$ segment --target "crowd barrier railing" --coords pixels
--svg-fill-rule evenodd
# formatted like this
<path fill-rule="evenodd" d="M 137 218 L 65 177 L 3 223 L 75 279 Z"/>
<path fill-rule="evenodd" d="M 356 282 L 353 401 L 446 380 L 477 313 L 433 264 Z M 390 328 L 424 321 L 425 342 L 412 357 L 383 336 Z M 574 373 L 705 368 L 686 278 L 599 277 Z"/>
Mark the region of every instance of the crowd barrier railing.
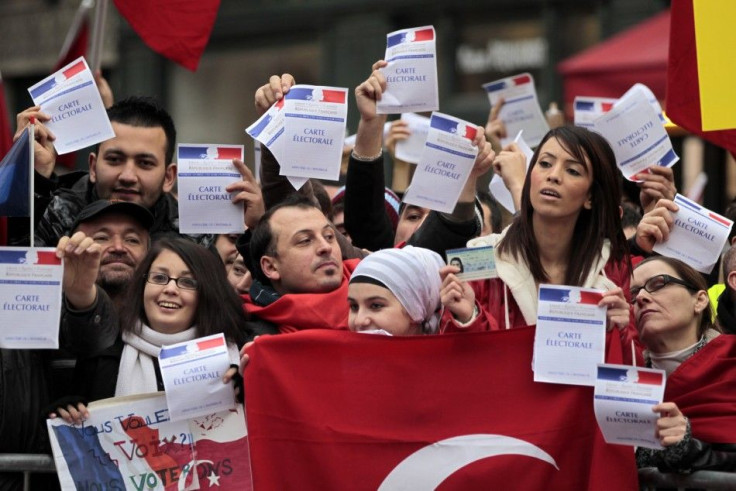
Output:
<path fill-rule="evenodd" d="M 654 490 L 658 488 L 692 489 L 723 490 L 736 490 L 736 473 L 712 471 L 699 471 L 688 474 L 661 473 L 655 468 L 644 468 L 638 470 L 640 490 Z M 0 454 L 0 472 L 12 472 L 23 473 L 24 479 L 23 491 L 30 491 L 30 474 L 35 473 L 56 473 L 53 456 L 42 454 Z"/>
<path fill-rule="evenodd" d="M 656 467 L 639 469 L 639 478 L 640 490 L 644 491 L 653 490 L 660 488 L 665 488 L 682 490 L 689 489 L 724 490 L 736 490 L 736 473 L 712 471 L 698 471 L 688 474 L 660 473 Z"/>
<path fill-rule="evenodd" d="M 40 454 L 0 454 L 0 473 L 6 472 L 23 473 L 23 491 L 30 491 L 30 477 L 32 473 L 55 473 L 56 469 L 52 455 Z"/>

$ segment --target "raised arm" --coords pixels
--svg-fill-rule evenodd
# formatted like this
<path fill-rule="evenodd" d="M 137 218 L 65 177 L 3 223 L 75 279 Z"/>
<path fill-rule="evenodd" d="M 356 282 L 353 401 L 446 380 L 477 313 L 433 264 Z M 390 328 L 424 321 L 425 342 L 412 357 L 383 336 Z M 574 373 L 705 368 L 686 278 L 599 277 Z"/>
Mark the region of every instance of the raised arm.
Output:
<path fill-rule="evenodd" d="M 350 156 L 346 180 L 344 217 L 346 229 L 350 235 L 354 245 L 370 250 L 376 250 L 392 247 L 394 243 L 394 230 L 384 206 L 384 191 L 385 185 L 382 148 L 383 127 L 387 116 L 376 114 L 376 102 L 381 99 L 382 93 L 386 86 L 385 76 L 378 70 L 386 65 L 386 61 L 380 60 L 372 66 L 372 75 L 355 89 L 356 102 L 361 116 L 356 137 L 356 144 Z"/>

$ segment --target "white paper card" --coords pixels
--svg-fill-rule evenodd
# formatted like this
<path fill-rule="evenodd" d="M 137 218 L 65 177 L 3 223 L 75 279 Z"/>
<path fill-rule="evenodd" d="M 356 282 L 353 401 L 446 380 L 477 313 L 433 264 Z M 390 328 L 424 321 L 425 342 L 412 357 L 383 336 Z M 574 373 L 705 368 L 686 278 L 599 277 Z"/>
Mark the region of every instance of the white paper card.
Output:
<path fill-rule="evenodd" d="M 584 127 L 591 130 L 594 130 L 594 120 L 611 110 L 618 99 L 612 98 L 576 96 L 574 100 L 574 125 Z"/>
<path fill-rule="evenodd" d="M 732 221 L 703 207 L 679 194 L 676 194 L 674 201 L 679 207 L 678 212 L 672 212 L 675 221 L 671 228 L 668 240 L 654 245 L 653 251 L 662 255 L 679 259 L 701 272 L 707 274 L 711 272 L 721 253 L 726 242 L 733 223 Z"/>
<path fill-rule="evenodd" d="M 523 129 L 525 139 L 530 146 L 536 147 L 544 136 L 550 130 L 539 103 L 532 75 L 528 73 L 524 73 L 515 76 L 502 79 L 492 82 L 483 85 L 492 106 L 495 106 L 501 98 L 505 100 L 498 116 L 505 124 L 508 135 L 515 135 Z M 509 143 L 511 138 L 502 139 L 502 145 Z"/>
<path fill-rule="evenodd" d="M 380 69 L 386 79 L 386 89 L 382 94 L 381 100 L 377 101 L 377 114 L 392 114 L 412 112 L 426 112 L 439 110 L 435 37 L 435 31 L 433 26 L 420 27 L 395 31 L 387 35 L 387 46 L 384 59 L 388 62 L 387 66 Z"/>
<path fill-rule="evenodd" d="M 425 147 L 410 186 L 407 190 L 403 202 L 448 213 L 453 211 L 474 164 L 478 149 L 471 144 L 476 135 L 477 127 L 467 122 L 435 111 L 431 117 L 430 126 Z"/>
<path fill-rule="evenodd" d="M 267 112 L 263 114 L 260 118 L 244 131 L 257 141 L 254 143 L 256 163 L 255 167 L 259 184 L 260 182 L 261 152 L 261 144 L 265 146 L 273 155 L 279 165 L 285 161 L 284 140 L 285 123 L 284 118 L 284 107 L 285 99 L 282 98 L 271 106 Z M 308 179 L 304 177 L 285 176 L 295 190 L 299 190 Z"/>
<path fill-rule="evenodd" d="M 594 392 L 594 410 L 599 427 L 607 443 L 627 445 L 657 449 L 663 448 L 655 436 L 656 424 L 659 414 L 652 412 L 652 407 L 662 402 L 666 376 L 663 370 L 641 368 L 624 365 L 602 364 L 598 366 Z"/>
<path fill-rule="evenodd" d="M 51 116 L 51 120 L 44 124 L 57 136 L 54 145 L 57 152 L 61 155 L 90 146 L 114 137 L 115 135 L 92 74 L 84 58 L 81 57 L 29 88 L 28 90 L 35 105 L 41 106 L 41 110 Z"/>
<path fill-rule="evenodd" d="M 411 133 L 408 139 L 397 141 L 395 150 L 396 158 L 403 161 L 415 164 L 419 162 L 423 151 L 429 130 L 430 118 L 412 113 L 406 113 L 400 118 L 408 123 L 408 128 Z"/>
<path fill-rule="evenodd" d="M 245 130 L 247 134 L 269 149 L 279 163 L 283 160 L 283 145 L 284 117 L 284 104 L 285 100 L 282 98 L 271 106 L 257 121 L 252 124 Z M 257 163 L 260 167 L 260 146 L 256 152 Z"/>
<path fill-rule="evenodd" d="M 598 97 L 576 96 L 574 102 L 574 125 L 581 126 L 590 129 L 594 129 L 594 121 L 600 116 L 610 111 L 619 99 L 613 98 Z M 660 104 L 653 92 L 645 84 L 637 83 L 632 88 L 637 87 L 645 93 L 648 101 L 654 110 L 659 116 L 660 120 L 664 126 L 666 121 Z"/>
<path fill-rule="evenodd" d="M 225 190 L 227 186 L 243 178 L 232 162 L 233 159 L 243 160 L 244 149 L 242 145 L 195 144 L 179 144 L 177 148 L 177 168 L 179 211 L 179 229 L 181 233 L 192 234 L 214 233 L 212 234 L 243 233 L 245 229 L 242 202 L 236 204 L 231 201 L 232 195 Z"/>
<path fill-rule="evenodd" d="M 55 256 L 55 248 L 1 247 L 0 252 L 0 315 L 0 348 L 13 349 L 57 349 L 59 345 L 58 341 L 62 294 L 63 266 L 61 260 Z"/>
<path fill-rule="evenodd" d="M 512 195 L 504 183 L 502 177 L 495 172 L 489 184 L 489 191 L 494 198 L 507 210 L 514 215 L 516 211 Z M 526 168 L 527 170 L 533 157 L 533 152 L 522 137 L 523 129 L 517 135 L 514 141 L 526 157 Z"/>
<path fill-rule="evenodd" d="M 280 161 L 281 175 L 296 177 L 335 180 L 339 179 L 347 112 L 347 89 L 306 85 L 295 85 L 286 93 L 284 107 L 285 116 L 284 123 L 284 160 Z"/>
<path fill-rule="evenodd" d="M 608 140 L 614 152 L 619 169 L 627 179 L 632 180 L 633 176 L 653 165 L 672 166 L 679 160 L 672 147 L 671 142 L 662 123 L 661 116 L 653 106 L 647 92 L 642 85 L 638 84 L 633 87 L 615 104 L 611 110 L 594 120 L 594 129 Z"/>
<path fill-rule="evenodd" d="M 222 333 L 168 346 L 163 346 L 159 355 L 159 363 L 164 384 L 169 412 L 172 420 L 186 419 L 235 408 L 234 390 L 231 384 L 224 384 L 221 380 L 231 363 L 226 342 Z"/>
<path fill-rule="evenodd" d="M 604 292 L 595 289 L 543 284 L 539 289 L 538 317 L 535 336 L 533 365 L 534 381 L 576 385 L 595 385 L 597 365 L 604 362 L 606 322 L 606 308 L 597 306 Z"/>

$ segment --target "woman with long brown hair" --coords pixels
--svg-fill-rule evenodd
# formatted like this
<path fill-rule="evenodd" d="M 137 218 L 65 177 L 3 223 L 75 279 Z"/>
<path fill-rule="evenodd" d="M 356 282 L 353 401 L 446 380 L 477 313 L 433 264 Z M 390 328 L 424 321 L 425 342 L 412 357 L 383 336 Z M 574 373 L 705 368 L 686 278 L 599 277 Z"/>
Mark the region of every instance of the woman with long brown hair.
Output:
<path fill-rule="evenodd" d="M 467 283 L 460 282 L 455 275 L 456 269 L 450 266 L 444 269 L 443 303 L 452 316 L 446 316 L 444 332 L 504 329 L 536 325 L 538 288 L 541 283 L 596 288 L 606 291 L 601 304 L 608 307 L 609 328 L 614 325 L 624 330 L 629 325 L 630 315 L 624 292 L 628 292 L 630 265 L 627 244 L 621 226 L 619 206 L 621 195 L 620 176 L 612 149 L 603 137 L 584 128 L 565 126 L 548 131 L 533 156 L 523 184 L 519 214 L 504 232 L 470 240 L 468 247 L 493 246 L 498 278 Z M 513 177 L 505 176 L 510 188 L 520 183 L 508 183 Z"/>

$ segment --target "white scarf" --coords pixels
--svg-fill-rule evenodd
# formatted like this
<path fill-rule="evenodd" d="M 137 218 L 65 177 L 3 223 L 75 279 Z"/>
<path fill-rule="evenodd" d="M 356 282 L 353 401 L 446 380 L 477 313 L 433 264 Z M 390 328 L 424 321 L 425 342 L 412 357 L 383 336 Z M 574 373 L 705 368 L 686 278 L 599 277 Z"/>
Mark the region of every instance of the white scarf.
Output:
<path fill-rule="evenodd" d="M 538 287 L 534 278 L 526 263 L 516 261 L 512 255 L 502 255 L 497 253 L 495 257 L 495 263 L 498 276 L 504 283 L 505 287 L 509 289 L 527 325 L 533 325 L 537 323 Z M 595 288 L 607 291 L 617 286 L 613 281 L 606 277 L 604 269 L 609 259 L 611 250 L 610 241 L 605 239 L 599 255 L 593 263 L 581 286 L 587 288 Z M 467 247 L 478 247 L 490 245 L 495 248 L 505 236 L 508 231 L 508 227 L 499 234 L 493 234 L 472 239 L 467 243 Z M 508 301 L 505 300 L 506 328 L 510 327 L 508 321 Z"/>
<path fill-rule="evenodd" d="M 162 345 L 170 345 L 195 339 L 197 329 L 193 326 L 186 330 L 173 334 L 160 333 L 141 323 L 141 331 L 139 335 L 131 331 L 124 331 L 121 336 L 125 344 L 121 357 L 116 387 L 115 396 L 120 396 L 145 393 L 158 391 L 155 365 L 152 358 L 158 358 Z"/>
<path fill-rule="evenodd" d="M 438 270 L 445 265 L 441 256 L 434 251 L 418 247 L 406 246 L 402 248 L 390 248 L 375 252 L 362 259 L 351 275 L 353 279 L 364 275 L 380 282 L 394 295 L 413 321 L 421 325 L 423 334 L 433 334 L 437 332 L 441 311 L 440 293 L 442 285 Z"/>

